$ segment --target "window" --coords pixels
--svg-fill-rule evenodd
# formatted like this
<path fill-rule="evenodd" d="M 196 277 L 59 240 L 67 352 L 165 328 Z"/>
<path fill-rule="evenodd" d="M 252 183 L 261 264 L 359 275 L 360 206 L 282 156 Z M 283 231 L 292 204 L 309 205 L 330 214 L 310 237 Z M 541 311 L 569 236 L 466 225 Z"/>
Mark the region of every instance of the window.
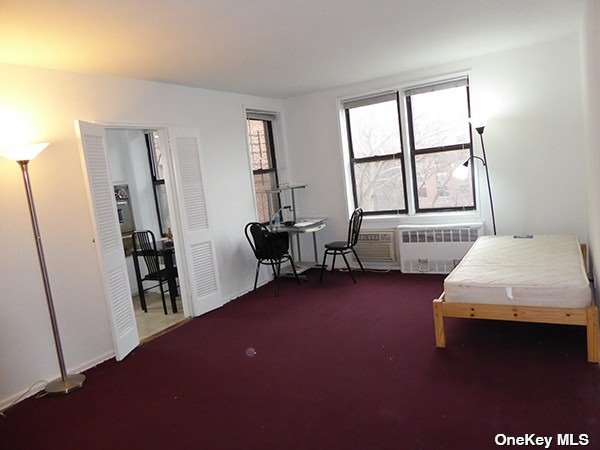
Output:
<path fill-rule="evenodd" d="M 273 143 L 273 123 L 275 116 L 264 114 L 248 113 L 247 120 L 248 133 L 250 157 L 252 168 L 258 215 L 258 221 L 264 223 L 269 221 L 272 214 L 280 208 L 280 204 L 279 195 L 267 192 L 274 189 L 278 186 L 278 181 L 274 148 Z"/>
<path fill-rule="evenodd" d="M 365 213 L 398 213 L 407 212 L 404 167 L 399 121 L 398 101 L 396 93 L 346 103 L 345 111 L 348 135 L 355 204 L 361 207 Z"/>
<path fill-rule="evenodd" d="M 455 81 L 405 91 L 412 161 L 415 197 L 415 212 L 471 209 L 475 208 L 473 183 L 470 177 L 462 180 L 452 175 L 454 170 L 472 155 L 472 145 L 469 119 L 469 96 L 467 78 Z"/>
<path fill-rule="evenodd" d="M 164 175 L 163 155 L 160 146 L 159 135 L 157 131 L 146 131 L 145 134 L 146 145 L 148 150 L 148 154 L 155 205 L 158 220 L 159 230 L 162 236 L 165 236 L 171 226 L 169 214 Z"/>
<path fill-rule="evenodd" d="M 440 211 L 471 210 L 475 208 L 474 187 L 471 171 L 468 178 L 461 180 L 452 175 L 455 169 L 472 155 L 471 129 L 468 122 L 469 112 L 469 94 L 467 77 L 455 80 L 344 102 L 355 206 L 363 208 L 366 214 L 401 214 L 413 210 L 418 213 Z M 403 151 L 403 123 L 407 130 L 407 151 Z M 407 117 L 403 119 L 400 114 L 401 99 L 405 102 Z M 411 194 L 407 196 L 407 184 Z"/>

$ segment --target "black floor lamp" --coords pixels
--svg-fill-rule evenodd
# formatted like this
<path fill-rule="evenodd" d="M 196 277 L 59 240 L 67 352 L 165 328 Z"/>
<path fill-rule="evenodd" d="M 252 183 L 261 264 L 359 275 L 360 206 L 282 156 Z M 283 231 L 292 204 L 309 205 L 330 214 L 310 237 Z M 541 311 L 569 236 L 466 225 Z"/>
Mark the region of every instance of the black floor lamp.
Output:
<path fill-rule="evenodd" d="M 493 200 L 490 181 L 488 165 L 484 143 L 483 134 L 485 126 L 481 125 L 482 126 L 476 126 L 475 128 L 478 133 L 480 137 L 483 158 L 474 155 L 469 157 L 463 164 L 463 166 L 468 167 L 469 163 L 472 159 L 477 159 L 481 161 L 485 169 L 489 198 L 490 203 L 491 213 L 493 228 L 493 234 L 497 236 L 496 224 L 494 210 Z"/>
<path fill-rule="evenodd" d="M 32 193 L 28 168 L 28 163 L 46 148 L 49 144 L 45 143 L 25 146 L 10 154 L 5 154 L 5 156 L 17 162 L 21 167 L 28 203 L 29 209 L 37 250 L 38 257 L 52 328 L 59 366 L 60 366 L 61 378 L 47 384 L 45 388 L 45 392 L 53 395 L 66 394 L 81 387 L 85 379 L 84 374 L 79 374 L 67 375 L 59 333 L 46 264 L 34 201 Z"/>

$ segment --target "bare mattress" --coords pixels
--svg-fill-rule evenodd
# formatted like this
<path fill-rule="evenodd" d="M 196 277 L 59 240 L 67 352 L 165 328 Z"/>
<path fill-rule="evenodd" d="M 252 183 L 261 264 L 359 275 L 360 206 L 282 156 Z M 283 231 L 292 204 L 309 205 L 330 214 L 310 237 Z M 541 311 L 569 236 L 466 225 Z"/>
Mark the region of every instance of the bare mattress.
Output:
<path fill-rule="evenodd" d="M 585 307 L 592 303 L 591 291 L 585 269 L 578 237 L 565 235 L 533 235 L 532 237 L 494 236 L 482 236 L 477 240 L 463 259 L 444 281 L 445 302 L 562 307 Z"/>

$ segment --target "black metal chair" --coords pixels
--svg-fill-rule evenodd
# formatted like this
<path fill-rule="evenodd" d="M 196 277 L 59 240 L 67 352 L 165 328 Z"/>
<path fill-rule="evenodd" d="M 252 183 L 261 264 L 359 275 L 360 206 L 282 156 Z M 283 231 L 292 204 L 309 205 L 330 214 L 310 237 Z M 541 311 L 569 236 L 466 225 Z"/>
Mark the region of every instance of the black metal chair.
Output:
<path fill-rule="evenodd" d="M 258 277 L 261 264 L 271 266 L 276 283 L 276 295 L 279 295 L 279 282 L 281 266 L 282 262 L 289 261 L 297 283 L 300 284 L 297 272 L 292 258 L 289 252 L 289 232 L 275 232 L 271 231 L 263 224 L 256 222 L 250 222 L 245 227 L 245 235 L 250 245 L 257 260 L 257 264 L 254 285 L 255 290 L 257 286 Z"/>
<path fill-rule="evenodd" d="M 170 295 L 172 310 L 175 314 L 177 311 L 176 298 L 178 294 L 177 289 L 177 269 L 172 263 L 162 268 L 159 257 L 162 255 L 166 257 L 165 252 L 172 252 L 172 249 L 166 249 L 158 250 L 155 238 L 153 231 L 148 230 L 143 231 L 134 231 L 132 234 L 133 245 L 132 252 L 138 290 L 141 305 L 144 312 L 148 312 L 145 297 L 145 290 L 159 286 L 160 290 L 164 314 L 168 314 L 166 305 L 164 283 L 168 283 L 168 290 Z M 140 258 L 144 260 L 148 274 L 141 276 Z M 143 284 L 144 281 L 154 281 L 159 284 L 144 289 Z"/>
<path fill-rule="evenodd" d="M 322 281 L 324 272 L 326 267 L 325 263 L 327 255 L 333 255 L 331 271 L 334 272 L 336 255 L 341 254 L 346 264 L 349 273 L 354 283 L 356 282 L 350 266 L 346 257 L 346 253 L 353 253 L 363 273 L 365 272 L 364 268 L 354 248 L 358 240 L 363 216 L 363 212 L 361 208 L 357 208 L 353 213 L 349 222 L 347 241 L 337 241 L 325 244 L 325 251 L 321 268 L 320 281 Z"/>

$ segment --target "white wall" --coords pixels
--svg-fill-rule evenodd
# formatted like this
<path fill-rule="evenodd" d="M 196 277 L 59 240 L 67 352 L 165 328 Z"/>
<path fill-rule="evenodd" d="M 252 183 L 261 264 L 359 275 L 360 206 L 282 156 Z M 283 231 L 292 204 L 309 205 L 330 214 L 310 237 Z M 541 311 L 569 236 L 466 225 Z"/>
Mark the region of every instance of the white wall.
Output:
<path fill-rule="evenodd" d="M 585 166 L 584 161 L 579 41 L 576 35 L 556 41 L 485 56 L 444 66 L 291 98 L 285 101 L 288 160 L 292 180 L 310 185 L 298 200 L 300 209 L 310 215 L 330 217 L 328 225 L 319 238 L 322 243 L 344 237 L 349 215 L 347 207 L 339 123 L 339 102 L 341 98 L 421 83 L 433 77 L 469 70 L 471 81 L 471 95 L 474 112 L 484 104 L 495 103 L 496 111 L 488 122 L 484 136 L 490 171 L 498 230 L 498 234 L 533 233 L 569 233 L 578 235 L 582 241 L 587 241 Z M 401 223 L 430 220 L 437 223 L 447 220 L 464 222 L 477 218 L 479 214 L 455 215 L 443 217 L 437 215 L 381 220 L 366 218 L 363 227 L 388 227 Z M 480 209 L 482 218 L 491 224 L 484 177 L 480 177 Z M 480 154 L 479 142 L 476 134 L 475 151 Z"/>
<path fill-rule="evenodd" d="M 586 115 L 586 138 L 587 170 L 590 255 L 593 261 L 594 277 L 596 284 L 599 276 L 600 260 L 600 178 L 597 173 L 600 168 L 600 29 L 598 25 L 600 21 L 600 3 L 593 0 L 588 0 L 585 6 L 583 32 L 584 88 L 584 100 Z"/>
<path fill-rule="evenodd" d="M 156 83 L 86 75 L 0 64 L 0 129 L 3 139 L 20 130 L 30 142 L 51 142 L 50 146 L 29 165 L 67 366 L 70 371 L 78 371 L 113 355 L 113 347 L 92 236 L 92 229 L 74 123 L 75 119 L 105 123 L 197 127 L 200 131 L 207 199 L 212 216 L 224 298 L 230 299 L 248 290 L 253 284 L 255 260 L 243 235 L 244 223 L 255 219 L 251 174 L 248 164 L 244 105 L 277 111 L 282 107 L 281 101 Z M 0 407 L 39 379 L 51 380 L 59 376 L 54 347 L 20 171 L 16 163 L 0 158 L 0 249 L 0 286 L 2 309 L 0 316 Z"/>

